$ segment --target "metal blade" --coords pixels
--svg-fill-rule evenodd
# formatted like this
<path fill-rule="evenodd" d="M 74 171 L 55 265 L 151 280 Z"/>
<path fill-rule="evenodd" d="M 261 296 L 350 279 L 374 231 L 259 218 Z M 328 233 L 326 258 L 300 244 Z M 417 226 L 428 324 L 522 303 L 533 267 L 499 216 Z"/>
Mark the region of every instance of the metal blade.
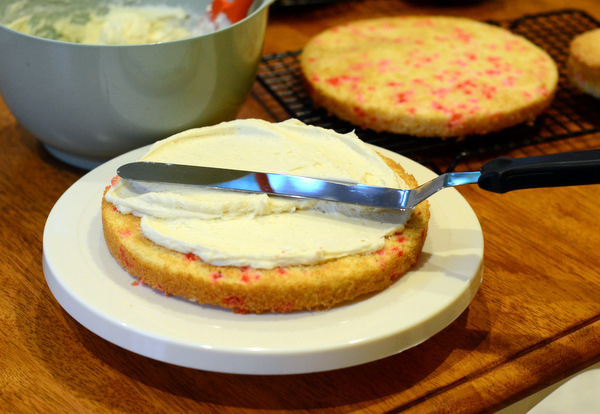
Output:
<path fill-rule="evenodd" d="M 406 198 L 410 190 L 371 186 L 359 184 L 349 184 L 313 178 L 279 174 L 237 170 L 209 167 L 149 162 L 135 162 L 121 166 L 116 173 L 124 179 L 129 180 L 150 182 L 173 183 L 246 192 L 261 193 L 290 197 L 318 199 L 360 205 L 389 209 L 406 210 Z"/>

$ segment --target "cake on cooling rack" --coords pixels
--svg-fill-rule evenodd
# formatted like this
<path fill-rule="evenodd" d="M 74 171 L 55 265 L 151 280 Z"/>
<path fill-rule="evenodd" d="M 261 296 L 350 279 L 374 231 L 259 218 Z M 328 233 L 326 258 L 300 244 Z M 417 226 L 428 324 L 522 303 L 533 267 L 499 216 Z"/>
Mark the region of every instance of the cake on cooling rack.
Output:
<path fill-rule="evenodd" d="M 572 83 L 584 92 L 600 99 L 600 28 L 585 32 L 575 37 L 570 44 L 569 55 L 567 66 L 568 76 Z"/>
<path fill-rule="evenodd" d="M 300 58 L 302 72 L 314 103 L 342 119 L 364 128 L 423 137 L 456 137 L 494 132 L 525 122 L 532 122 L 552 101 L 558 80 L 557 66 L 548 54 L 528 40 L 500 27 L 464 18 L 437 16 L 401 16 L 356 21 L 326 30 L 313 38 L 306 44 Z"/>

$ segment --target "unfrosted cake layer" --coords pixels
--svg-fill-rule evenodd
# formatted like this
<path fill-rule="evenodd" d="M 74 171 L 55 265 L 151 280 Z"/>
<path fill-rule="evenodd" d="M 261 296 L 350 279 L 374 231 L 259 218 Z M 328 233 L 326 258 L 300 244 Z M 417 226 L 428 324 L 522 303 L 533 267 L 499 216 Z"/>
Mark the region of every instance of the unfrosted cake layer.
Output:
<path fill-rule="evenodd" d="M 309 41 L 301 55 L 301 67 L 312 98 L 317 106 L 321 106 L 343 119 L 365 128 L 424 137 L 451 137 L 494 132 L 517 124 L 534 120 L 552 101 L 558 80 L 558 72 L 555 64 L 547 53 L 526 39 L 499 27 L 463 18 L 432 16 L 404 16 L 356 21 L 326 30 Z"/>
<path fill-rule="evenodd" d="M 572 83 L 584 92 L 600 99 L 600 29 L 595 29 L 581 34 L 575 37 L 571 43 L 567 67 L 568 76 Z"/>

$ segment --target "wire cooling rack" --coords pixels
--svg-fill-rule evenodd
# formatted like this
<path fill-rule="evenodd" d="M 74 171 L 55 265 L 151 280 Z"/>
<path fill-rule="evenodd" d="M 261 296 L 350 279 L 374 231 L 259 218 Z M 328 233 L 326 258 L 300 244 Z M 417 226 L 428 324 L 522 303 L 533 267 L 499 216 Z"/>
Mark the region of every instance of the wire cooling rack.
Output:
<path fill-rule="evenodd" d="M 561 10 L 553 12 L 525 16 L 511 21 L 489 22 L 506 28 L 527 38 L 548 52 L 556 62 L 560 74 L 557 92 L 551 106 L 531 125 L 520 125 L 495 133 L 484 136 L 471 136 L 459 139 L 418 138 L 405 135 L 376 132 L 358 127 L 329 114 L 325 110 L 314 107 L 303 83 L 298 57 L 301 50 L 263 56 L 257 76 L 259 82 L 267 92 L 266 98 L 273 98 L 283 112 L 283 117 L 294 117 L 308 124 L 330 128 L 342 133 L 354 130 L 363 141 L 394 151 L 426 165 L 438 173 L 454 170 L 459 163 L 471 157 L 493 154 L 502 154 L 513 149 L 545 142 L 579 136 L 600 131 L 600 101 L 580 92 L 572 86 L 566 76 L 566 63 L 572 38 L 582 32 L 600 27 L 599 22 L 581 10 Z"/>

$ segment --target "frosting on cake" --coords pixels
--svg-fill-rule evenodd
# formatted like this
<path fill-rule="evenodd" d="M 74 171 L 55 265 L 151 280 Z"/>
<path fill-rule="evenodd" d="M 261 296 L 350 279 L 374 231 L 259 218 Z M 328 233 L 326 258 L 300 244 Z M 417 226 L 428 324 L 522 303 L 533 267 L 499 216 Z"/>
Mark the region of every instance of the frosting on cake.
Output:
<path fill-rule="evenodd" d="M 141 218 L 141 228 L 144 235 L 155 243 L 175 251 L 197 255 L 207 263 L 223 266 L 246 266 L 266 269 L 289 265 L 312 264 L 349 255 L 374 252 L 383 248 L 385 236 L 402 230 L 411 213 L 322 201 L 290 198 L 207 189 L 191 186 L 121 181 L 106 193 L 106 199 L 124 214 L 132 213 Z M 362 142 L 354 133 L 343 134 L 291 120 L 276 124 L 254 119 L 234 121 L 186 131 L 154 144 L 142 160 L 289 174 L 397 188 L 408 187 L 371 147 Z"/>

